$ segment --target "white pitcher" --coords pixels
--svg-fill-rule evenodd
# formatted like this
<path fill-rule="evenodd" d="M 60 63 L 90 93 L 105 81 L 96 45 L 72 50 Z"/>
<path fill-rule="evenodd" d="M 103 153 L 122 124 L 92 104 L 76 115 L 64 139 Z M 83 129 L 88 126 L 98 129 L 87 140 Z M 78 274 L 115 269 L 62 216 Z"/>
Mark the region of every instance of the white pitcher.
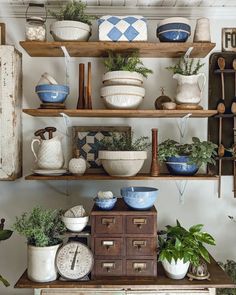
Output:
<path fill-rule="evenodd" d="M 58 136 L 56 136 L 52 138 L 47 140 L 37 139 L 33 139 L 31 145 L 31 149 L 34 155 L 38 168 L 43 169 L 59 169 L 63 167 L 64 162 L 64 158 L 62 149 L 62 145 L 61 143 L 62 137 Z M 38 153 L 36 154 L 34 147 L 34 145 L 36 142 L 39 144 Z"/>
<path fill-rule="evenodd" d="M 200 73 L 196 75 L 185 76 L 187 75 L 175 74 L 172 77 L 178 81 L 176 98 L 176 102 L 179 104 L 199 104 L 201 100 L 203 92 L 206 82 L 206 77 L 204 73 Z M 199 82 L 200 78 L 203 78 L 202 84 L 201 86 Z"/>

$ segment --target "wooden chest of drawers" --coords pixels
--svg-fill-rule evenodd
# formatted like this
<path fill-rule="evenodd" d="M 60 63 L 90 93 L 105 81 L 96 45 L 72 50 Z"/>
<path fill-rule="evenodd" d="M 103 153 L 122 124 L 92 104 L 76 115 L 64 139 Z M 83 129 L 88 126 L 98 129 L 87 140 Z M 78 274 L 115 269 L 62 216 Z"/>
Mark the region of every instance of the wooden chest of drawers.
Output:
<path fill-rule="evenodd" d="M 109 211 L 103 211 L 98 209 L 95 205 L 91 213 L 91 246 L 95 260 L 95 264 L 92 273 L 92 278 L 97 278 L 106 276 L 134 276 L 151 277 L 156 276 L 157 258 L 157 211 L 154 207 L 146 211 L 137 211 L 129 209 L 122 199 L 118 199 L 117 203 L 113 210 Z"/>

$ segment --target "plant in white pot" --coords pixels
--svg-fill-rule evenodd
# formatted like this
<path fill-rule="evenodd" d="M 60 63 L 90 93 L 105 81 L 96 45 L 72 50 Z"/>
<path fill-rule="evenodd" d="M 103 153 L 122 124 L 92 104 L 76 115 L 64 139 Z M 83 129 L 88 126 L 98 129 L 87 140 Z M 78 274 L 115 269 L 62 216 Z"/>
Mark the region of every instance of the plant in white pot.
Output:
<path fill-rule="evenodd" d="M 204 73 L 199 73 L 200 69 L 204 66 L 204 63 L 201 63 L 199 58 L 196 62 L 195 59 L 185 58 L 183 57 L 179 59 L 178 63 L 172 66 L 166 68 L 174 73 L 173 78 L 177 80 L 177 92 L 175 97 L 176 101 L 179 106 L 187 104 L 189 108 L 191 106 L 196 109 L 201 100 L 203 92 L 206 82 L 206 77 Z M 201 77 L 203 80 L 200 87 L 199 80 Z"/>
<path fill-rule="evenodd" d="M 99 153 L 98 157 L 107 173 L 112 176 L 123 177 L 135 176 L 141 169 L 147 156 L 147 149 L 150 145 L 149 138 L 144 136 L 136 139 L 134 139 L 132 135 L 112 133 L 111 137 L 104 138 L 99 145 Z"/>
<path fill-rule="evenodd" d="M 88 41 L 91 34 L 91 21 L 95 17 L 90 16 L 85 13 L 86 4 L 85 4 L 80 1 L 71 0 L 57 12 L 49 11 L 52 16 L 58 20 L 52 24 L 50 28 L 50 32 L 52 35 L 55 41 Z"/>
<path fill-rule="evenodd" d="M 60 246 L 62 242 L 60 236 L 66 229 L 64 224 L 61 219 L 62 210 L 44 209 L 40 207 L 36 207 L 29 213 L 24 213 L 19 217 L 17 217 L 13 227 L 14 227 L 15 231 L 27 238 L 28 249 L 27 254 L 28 262 L 27 273 L 30 280 L 38 282 L 47 282 L 55 280 L 57 277 L 57 273 L 55 265 L 55 258 L 57 251 Z"/>
<path fill-rule="evenodd" d="M 145 95 L 145 90 L 143 86 L 143 78 L 147 78 L 148 74 L 152 74 L 152 71 L 144 66 L 138 55 L 138 51 L 135 51 L 126 55 L 124 55 L 110 51 L 108 53 L 108 57 L 104 60 L 104 64 L 107 71 L 103 76 L 103 83 L 105 86 L 101 88 L 101 96 L 104 100 L 105 104 L 108 108 L 115 109 L 135 109 L 139 106 L 143 99 Z"/>
<path fill-rule="evenodd" d="M 181 226 L 178 220 L 176 226 L 166 226 L 165 237 L 163 238 L 159 235 L 159 261 L 161 261 L 167 276 L 173 279 L 183 279 L 187 273 L 190 263 L 195 266 L 197 266 L 201 263 L 201 259 L 205 260 L 206 262 L 210 263 L 210 258 L 207 250 L 204 246 L 204 244 L 215 245 L 215 241 L 213 237 L 209 234 L 202 231 L 203 226 L 202 224 L 198 224 L 191 227 L 188 230 Z"/>

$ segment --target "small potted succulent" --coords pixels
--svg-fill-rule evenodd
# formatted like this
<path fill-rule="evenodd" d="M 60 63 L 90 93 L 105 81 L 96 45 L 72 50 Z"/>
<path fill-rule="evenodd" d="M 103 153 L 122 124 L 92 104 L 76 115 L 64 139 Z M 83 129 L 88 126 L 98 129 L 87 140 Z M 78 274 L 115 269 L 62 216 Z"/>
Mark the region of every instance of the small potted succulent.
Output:
<path fill-rule="evenodd" d="M 104 138 L 99 145 L 99 153 L 98 157 L 107 173 L 112 176 L 124 177 L 135 176 L 141 169 L 147 156 L 147 149 L 150 145 L 148 137 L 142 137 L 135 139 L 133 137 L 133 133 L 131 136 L 126 134 L 127 133 L 122 134 L 112 133 L 111 137 Z"/>
<path fill-rule="evenodd" d="M 217 145 L 209 141 L 200 141 L 200 139 L 196 137 L 192 137 L 192 143 L 181 144 L 173 140 L 169 139 L 161 143 L 158 147 L 158 156 L 159 162 L 165 162 L 168 170 L 171 174 L 176 175 L 183 175 L 190 176 L 196 174 L 198 170 L 202 165 L 207 164 L 211 164 L 215 165 L 215 159 L 214 159 L 217 154 L 216 149 L 217 149 Z"/>
<path fill-rule="evenodd" d="M 164 231 L 165 237 L 163 235 L 159 236 L 159 261 L 161 261 L 167 276 L 173 279 L 183 279 L 187 273 L 190 263 L 195 266 L 198 266 L 201 262 L 201 260 L 204 260 L 210 264 L 210 260 L 208 252 L 204 246 L 204 244 L 215 245 L 215 241 L 213 237 L 207 233 L 202 231 L 203 226 L 202 224 L 198 224 L 191 227 L 188 230 L 181 226 L 178 220 L 177 225 L 173 226 L 168 225 L 166 231 Z"/>
<path fill-rule="evenodd" d="M 50 29 L 50 33 L 51 33 L 55 41 L 88 41 L 91 34 L 91 21 L 94 17 L 86 15 L 85 11 L 86 5 L 80 1 L 71 0 L 57 12 L 49 11 L 52 16 L 58 20 L 52 24 Z"/>
<path fill-rule="evenodd" d="M 13 226 L 14 230 L 27 238 L 28 250 L 27 254 L 28 258 L 28 266 L 27 270 L 28 278 L 33 281 L 38 282 L 47 282 L 55 280 L 57 277 L 57 273 L 55 265 L 55 258 L 57 251 L 60 246 L 62 242 L 60 236 L 66 229 L 64 224 L 61 219 L 62 211 L 58 210 L 44 209 L 40 207 L 36 207 L 29 213 L 23 213 L 20 217 L 16 217 L 16 220 Z"/>
<path fill-rule="evenodd" d="M 178 86 L 177 84 L 177 89 L 176 100 L 177 104 L 186 104 L 197 105 L 200 103 L 202 96 L 205 84 L 206 84 L 206 77 L 204 73 L 199 73 L 200 69 L 205 65 L 199 61 L 201 60 L 199 58 L 195 63 L 195 59 L 181 58 L 178 63 L 172 66 L 166 68 L 174 73 L 173 78 L 177 80 Z M 202 78 L 203 82 L 201 88 L 199 85 L 199 79 Z"/>
<path fill-rule="evenodd" d="M 105 104 L 108 108 L 119 109 L 135 109 L 141 104 L 142 100 L 145 95 L 145 89 L 142 87 L 143 83 L 143 77 L 147 78 L 148 74 L 152 73 L 152 71 L 144 66 L 138 55 L 138 51 L 124 55 L 110 51 L 108 53 L 108 57 L 105 59 L 104 64 L 107 71 L 103 76 L 103 83 L 105 86 L 101 88 L 101 96 L 104 100 Z"/>

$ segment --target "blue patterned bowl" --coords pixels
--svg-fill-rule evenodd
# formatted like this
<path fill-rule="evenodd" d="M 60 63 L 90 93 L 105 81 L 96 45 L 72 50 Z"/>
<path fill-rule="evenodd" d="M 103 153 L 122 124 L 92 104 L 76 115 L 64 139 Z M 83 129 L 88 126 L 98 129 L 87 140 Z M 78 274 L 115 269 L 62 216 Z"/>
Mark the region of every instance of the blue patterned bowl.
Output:
<path fill-rule="evenodd" d="M 69 93 L 69 87 L 65 85 L 59 85 L 44 84 L 40 85 L 37 85 L 35 89 L 35 91 L 38 95 L 42 103 L 63 103 L 66 99 Z"/>
<path fill-rule="evenodd" d="M 188 156 L 180 156 L 178 157 L 168 157 L 166 163 L 167 168 L 170 173 L 174 175 L 181 175 L 190 176 L 195 175 L 199 168 L 197 165 L 193 164 L 186 164 L 190 161 Z"/>
<path fill-rule="evenodd" d="M 125 187 L 121 189 L 121 195 L 124 199 L 125 203 L 130 207 L 137 210 L 146 210 L 151 208 L 154 204 L 156 200 L 158 194 L 158 190 L 157 188 L 147 187 Z"/>
<path fill-rule="evenodd" d="M 103 210 L 109 210 L 113 209 L 113 208 L 115 205 L 117 201 L 117 197 L 115 197 L 108 199 L 102 199 L 97 197 L 95 198 L 94 199 L 94 200 L 97 206 L 98 207 Z"/>

